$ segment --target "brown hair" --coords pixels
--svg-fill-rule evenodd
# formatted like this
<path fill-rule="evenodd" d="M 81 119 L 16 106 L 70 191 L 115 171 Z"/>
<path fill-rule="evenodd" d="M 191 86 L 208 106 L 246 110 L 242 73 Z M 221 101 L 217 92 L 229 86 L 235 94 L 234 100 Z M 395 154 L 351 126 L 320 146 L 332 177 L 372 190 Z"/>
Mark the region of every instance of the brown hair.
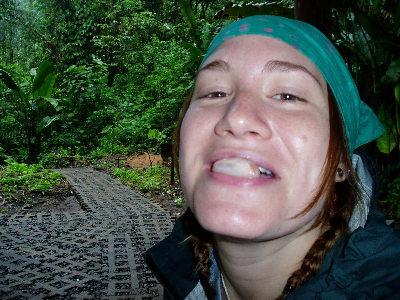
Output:
<path fill-rule="evenodd" d="M 329 104 L 330 124 L 330 136 L 327 154 L 320 188 L 313 200 L 305 209 L 301 214 L 305 213 L 311 209 L 323 194 L 325 197 L 325 204 L 313 227 L 320 225 L 322 229 L 322 233 L 309 250 L 303 260 L 301 267 L 292 274 L 288 279 L 283 293 L 287 294 L 303 284 L 318 272 L 323 259 L 325 255 L 342 235 L 348 235 L 348 223 L 355 203 L 359 198 L 357 179 L 352 168 L 352 164 L 344 132 L 342 120 L 335 101 L 330 91 L 329 92 L 328 100 Z M 344 182 L 335 182 L 336 173 L 338 169 L 339 162 L 346 173 L 348 169 L 347 178 Z"/>
<path fill-rule="evenodd" d="M 328 97 L 330 121 L 330 135 L 328 148 L 322 176 L 322 180 L 318 192 L 314 195 L 313 200 L 302 212 L 295 217 L 305 214 L 313 208 L 322 196 L 326 197 L 323 208 L 312 227 L 321 226 L 322 231 L 319 237 L 313 244 L 304 258 L 301 267 L 293 273 L 288 279 L 284 290 L 278 299 L 280 299 L 302 285 L 314 275 L 318 272 L 323 259 L 326 254 L 340 237 L 348 233 L 348 224 L 354 204 L 359 198 L 357 179 L 352 170 L 352 165 L 343 127 L 343 123 L 335 101 L 330 91 Z M 212 235 L 200 226 L 195 218 L 191 217 L 186 220 L 188 229 L 191 234 L 190 240 L 192 244 L 195 256 L 197 260 L 197 268 L 204 287 L 207 293 L 213 293 L 208 283 L 211 262 L 210 264 L 209 252 L 212 246 Z M 191 98 L 191 94 L 184 101 L 175 132 L 174 147 L 173 153 L 175 157 L 176 166 L 178 169 L 179 143 L 179 138 L 181 125 L 185 114 L 190 104 Z M 340 162 L 343 169 L 348 173 L 347 179 L 342 182 L 335 182 L 335 176 Z"/>

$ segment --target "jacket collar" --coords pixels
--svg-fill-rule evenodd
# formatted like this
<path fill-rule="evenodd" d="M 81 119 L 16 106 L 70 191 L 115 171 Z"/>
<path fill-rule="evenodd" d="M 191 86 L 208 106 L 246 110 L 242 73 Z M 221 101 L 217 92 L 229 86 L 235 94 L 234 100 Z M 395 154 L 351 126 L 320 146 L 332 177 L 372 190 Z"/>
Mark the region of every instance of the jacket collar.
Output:
<path fill-rule="evenodd" d="M 190 246 L 186 241 L 188 234 L 185 230 L 184 219 L 190 212 L 184 212 L 186 213 L 177 220 L 171 233 L 168 237 L 148 250 L 145 254 L 145 258 L 146 262 L 164 288 L 164 293 L 174 299 L 183 299 L 190 293 L 200 280 L 196 271 L 196 266 L 194 254 Z"/>

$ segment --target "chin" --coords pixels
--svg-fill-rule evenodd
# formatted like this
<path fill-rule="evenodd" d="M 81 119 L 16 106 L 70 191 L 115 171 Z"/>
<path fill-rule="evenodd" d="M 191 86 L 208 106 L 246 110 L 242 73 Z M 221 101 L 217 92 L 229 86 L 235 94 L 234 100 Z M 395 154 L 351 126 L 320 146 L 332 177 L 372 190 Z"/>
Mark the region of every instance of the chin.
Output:
<path fill-rule="evenodd" d="M 221 202 L 211 203 L 208 201 L 203 201 L 199 199 L 194 206 L 191 208 L 200 225 L 206 230 L 214 234 L 240 240 L 259 240 L 264 238 L 274 231 L 274 220 L 260 213 L 260 210 L 238 207 Z"/>

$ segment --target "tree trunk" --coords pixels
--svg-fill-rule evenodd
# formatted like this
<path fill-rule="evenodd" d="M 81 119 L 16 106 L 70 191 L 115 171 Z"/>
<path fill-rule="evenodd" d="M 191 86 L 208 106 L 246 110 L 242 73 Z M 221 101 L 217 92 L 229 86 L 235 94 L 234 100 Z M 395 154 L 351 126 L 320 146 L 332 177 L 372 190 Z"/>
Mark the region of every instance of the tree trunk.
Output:
<path fill-rule="evenodd" d="M 304 21 L 313 25 L 329 37 L 331 36 L 332 14 L 331 16 L 332 4 L 332 0 L 326 0 L 322 1 L 318 0 L 295 0 L 295 18 L 299 20 Z"/>
<path fill-rule="evenodd" d="M 27 132 L 28 154 L 27 161 L 30 165 L 31 164 L 37 163 L 38 159 L 41 149 L 41 135 L 40 133 L 36 133 L 36 128 L 32 128 L 31 125 Z"/>

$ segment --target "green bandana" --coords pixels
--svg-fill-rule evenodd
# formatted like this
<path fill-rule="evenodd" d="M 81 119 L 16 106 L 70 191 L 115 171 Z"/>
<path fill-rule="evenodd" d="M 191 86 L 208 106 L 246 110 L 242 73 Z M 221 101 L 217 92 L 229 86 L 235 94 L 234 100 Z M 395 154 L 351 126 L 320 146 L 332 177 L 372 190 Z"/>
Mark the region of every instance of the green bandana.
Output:
<path fill-rule="evenodd" d="M 212 41 L 204 57 L 202 64 L 222 43 L 228 39 L 242 35 L 261 35 L 278 39 L 294 47 L 313 62 L 317 67 L 325 79 L 334 95 L 344 123 L 350 154 L 356 148 L 373 140 L 383 134 L 384 128 L 372 110 L 361 100 L 354 82 L 341 56 L 333 44 L 316 28 L 306 23 L 282 17 L 274 16 L 261 15 L 243 18 L 224 27 Z"/>

